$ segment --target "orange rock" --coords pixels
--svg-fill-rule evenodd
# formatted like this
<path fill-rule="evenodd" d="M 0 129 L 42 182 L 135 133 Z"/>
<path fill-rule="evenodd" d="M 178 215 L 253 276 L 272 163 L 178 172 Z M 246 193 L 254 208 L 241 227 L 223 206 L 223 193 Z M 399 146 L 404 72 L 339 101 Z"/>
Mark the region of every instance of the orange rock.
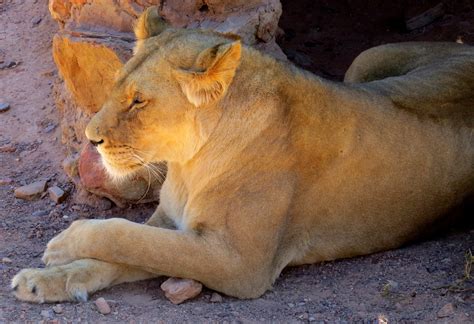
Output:
<path fill-rule="evenodd" d="M 70 13 L 71 5 L 70 1 L 66 0 L 50 0 L 49 3 L 49 10 L 51 14 L 51 15 L 54 19 L 63 23 L 70 17 Z"/>
<path fill-rule="evenodd" d="M 174 304 L 179 304 L 189 299 L 196 297 L 201 292 L 202 288 L 202 284 L 194 280 L 190 279 L 172 278 L 168 279 L 162 283 L 161 288 L 165 293 L 166 298 L 167 298 Z"/>
<path fill-rule="evenodd" d="M 64 79 L 68 89 L 72 94 L 76 103 L 89 115 L 97 112 L 105 101 L 113 86 L 115 73 L 122 67 L 121 61 L 115 52 L 105 44 L 96 40 L 86 39 L 77 39 L 68 35 L 56 35 L 53 40 L 53 56 L 60 73 Z"/>

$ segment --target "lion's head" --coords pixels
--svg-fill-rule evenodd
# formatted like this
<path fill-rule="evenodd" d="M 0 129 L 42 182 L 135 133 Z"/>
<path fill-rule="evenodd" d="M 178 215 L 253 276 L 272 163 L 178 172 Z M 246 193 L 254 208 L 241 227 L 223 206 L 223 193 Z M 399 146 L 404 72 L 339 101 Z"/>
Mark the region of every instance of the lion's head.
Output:
<path fill-rule="evenodd" d="M 112 91 L 99 112 L 93 117 L 86 130 L 86 136 L 96 146 L 102 157 L 105 166 L 111 175 L 118 177 L 128 175 L 139 169 L 145 164 L 162 161 L 170 161 L 183 162 L 189 160 L 202 146 L 219 119 L 220 113 L 215 104 L 225 95 L 240 62 L 241 45 L 237 37 L 208 31 L 188 30 L 170 28 L 159 18 L 156 8 L 151 7 L 138 19 L 135 31 L 137 42 L 134 55 L 124 66 L 119 73 Z"/>

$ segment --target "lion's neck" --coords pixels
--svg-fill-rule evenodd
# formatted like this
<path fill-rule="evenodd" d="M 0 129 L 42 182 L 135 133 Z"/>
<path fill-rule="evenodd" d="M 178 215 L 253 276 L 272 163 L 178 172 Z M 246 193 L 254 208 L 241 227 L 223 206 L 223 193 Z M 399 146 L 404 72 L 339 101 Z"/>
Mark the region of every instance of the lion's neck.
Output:
<path fill-rule="evenodd" d="M 260 159 L 265 155 L 267 160 L 282 154 L 291 155 L 289 142 L 294 140 L 290 123 L 297 119 L 304 122 L 314 124 L 310 128 L 324 131 L 324 123 L 328 117 L 327 108 L 334 95 L 329 91 L 331 87 L 330 83 L 313 75 L 297 69 L 287 64 L 262 55 L 257 51 L 246 49 L 243 56 L 241 65 L 224 99 L 219 102 L 215 108 L 220 114 L 217 122 L 213 121 L 212 126 L 207 127 L 206 141 L 199 149 L 193 158 L 183 163 L 173 165 L 172 168 L 180 168 L 179 174 L 187 174 L 182 178 L 192 187 L 203 179 L 203 173 L 210 177 L 229 172 L 228 167 L 232 168 L 233 161 L 240 161 L 244 164 Z M 331 128 L 326 130 L 331 133 Z"/>

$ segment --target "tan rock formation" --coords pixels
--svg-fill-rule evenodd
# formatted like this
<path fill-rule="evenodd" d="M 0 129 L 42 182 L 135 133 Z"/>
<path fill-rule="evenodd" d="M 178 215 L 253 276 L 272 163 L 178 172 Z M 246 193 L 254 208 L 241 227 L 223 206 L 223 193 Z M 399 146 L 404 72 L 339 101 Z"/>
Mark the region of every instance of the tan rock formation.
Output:
<path fill-rule="evenodd" d="M 98 111 L 106 98 L 112 86 L 115 73 L 132 54 L 134 39 L 132 32 L 134 21 L 145 8 L 152 5 L 157 5 L 162 17 L 175 27 L 212 29 L 217 31 L 238 34 L 246 44 L 252 45 L 278 58 L 287 59 L 275 41 L 281 9 L 279 0 L 151 0 L 49 0 L 49 7 L 52 17 L 60 24 L 60 31 L 53 38 L 53 56 L 64 83 L 56 86 L 56 100 L 62 119 L 61 125 L 63 142 L 70 153 L 66 164 L 70 170 L 72 160 L 82 152 L 78 160 L 80 178 L 72 177 L 76 184 L 96 194 L 109 198 L 119 205 L 155 200 L 160 187 L 159 181 L 152 181 L 148 185 L 146 172 L 120 185 L 114 184 L 106 176 L 95 182 L 88 181 L 87 170 L 94 170 L 96 177 L 101 169 L 93 164 L 100 163 L 98 159 L 91 158 L 91 148 L 83 148 L 86 142 L 84 134 L 85 127 L 92 115 Z M 148 193 L 144 194 L 144 188 L 148 188 Z"/>

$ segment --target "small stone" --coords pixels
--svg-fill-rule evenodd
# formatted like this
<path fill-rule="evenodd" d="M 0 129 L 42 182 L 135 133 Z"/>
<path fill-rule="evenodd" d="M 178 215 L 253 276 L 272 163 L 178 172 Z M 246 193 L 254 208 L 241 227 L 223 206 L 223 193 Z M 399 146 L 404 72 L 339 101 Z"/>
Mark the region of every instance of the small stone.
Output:
<path fill-rule="evenodd" d="M 50 197 L 54 202 L 58 204 L 63 202 L 65 200 L 67 196 L 65 192 L 60 188 L 57 186 L 53 186 L 48 189 L 48 192 Z"/>
<path fill-rule="evenodd" d="M 53 305 L 52 310 L 55 312 L 53 313 L 59 314 L 63 313 L 63 306 L 60 304 L 58 304 L 54 306 Z"/>
<path fill-rule="evenodd" d="M 45 133 L 49 133 L 53 131 L 57 126 L 56 124 L 52 124 L 48 125 L 48 126 L 44 128 L 43 132 Z"/>
<path fill-rule="evenodd" d="M 0 113 L 2 113 L 8 111 L 10 109 L 10 105 L 8 103 L 4 103 L 0 102 Z"/>
<path fill-rule="evenodd" d="M 38 181 L 25 186 L 20 187 L 16 189 L 15 188 L 14 194 L 16 198 L 27 200 L 33 200 L 39 198 L 46 188 L 46 181 L 42 180 L 44 181 Z"/>
<path fill-rule="evenodd" d="M 53 312 L 50 310 L 42 310 L 41 312 L 41 316 L 48 319 L 52 319 L 54 316 Z"/>
<path fill-rule="evenodd" d="M 210 302 L 217 303 L 221 303 L 223 300 L 222 296 L 219 294 L 215 292 L 211 295 Z"/>
<path fill-rule="evenodd" d="M 13 181 L 12 179 L 8 178 L 4 178 L 0 179 L 0 185 L 8 185 L 12 183 Z"/>
<path fill-rule="evenodd" d="M 12 261 L 11 259 L 7 257 L 3 257 L 2 259 L 2 263 L 8 264 L 13 262 Z"/>
<path fill-rule="evenodd" d="M 97 305 L 98 310 L 101 314 L 106 315 L 110 313 L 111 311 L 110 307 L 106 300 L 104 298 L 100 297 L 95 302 L 96 307 Z"/>
<path fill-rule="evenodd" d="M 54 70 L 48 70 L 50 71 L 46 71 L 41 74 L 41 75 L 46 77 L 50 77 L 54 76 L 55 72 Z M 43 110 L 47 108 L 46 106 L 42 106 L 41 109 Z"/>
<path fill-rule="evenodd" d="M 439 319 L 440 318 L 448 317 L 454 313 L 456 308 L 454 304 L 450 303 L 449 303 L 445 305 L 438 311 L 437 315 Z"/>
<path fill-rule="evenodd" d="M 399 284 L 396 282 L 392 280 L 387 280 L 387 284 L 390 286 L 391 290 L 397 290 L 399 288 Z"/>
<path fill-rule="evenodd" d="M 34 217 L 40 217 L 45 216 L 49 214 L 49 212 L 45 210 L 39 210 L 32 213 L 33 218 Z"/>
<path fill-rule="evenodd" d="M 0 65 L 0 70 L 4 69 L 13 68 L 17 66 L 20 62 L 10 61 L 6 62 L 5 62 L 1 64 Z"/>
<path fill-rule="evenodd" d="M 42 20 L 42 18 L 40 17 L 36 18 L 35 17 L 32 21 L 33 25 L 38 25 Z"/>
<path fill-rule="evenodd" d="M 100 211 L 104 211 L 109 210 L 113 207 L 113 203 L 108 199 L 106 198 L 102 198 L 104 199 L 99 199 L 97 202 L 97 207 Z"/>
<path fill-rule="evenodd" d="M 377 318 L 377 319 L 376 323 L 379 324 L 388 324 L 389 322 L 387 316 L 383 314 L 380 314 Z"/>
<path fill-rule="evenodd" d="M 0 152 L 5 153 L 11 153 L 16 151 L 16 147 L 10 144 L 5 145 L 1 146 L 0 147 Z"/>
<path fill-rule="evenodd" d="M 179 304 L 189 299 L 196 297 L 201 292 L 202 288 L 202 284 L 196 281 L 191 279 L 170 278 L 161 284 L 161 288 L 165 293 L 166 298 L 167 298 L 174 304 Z"/>

